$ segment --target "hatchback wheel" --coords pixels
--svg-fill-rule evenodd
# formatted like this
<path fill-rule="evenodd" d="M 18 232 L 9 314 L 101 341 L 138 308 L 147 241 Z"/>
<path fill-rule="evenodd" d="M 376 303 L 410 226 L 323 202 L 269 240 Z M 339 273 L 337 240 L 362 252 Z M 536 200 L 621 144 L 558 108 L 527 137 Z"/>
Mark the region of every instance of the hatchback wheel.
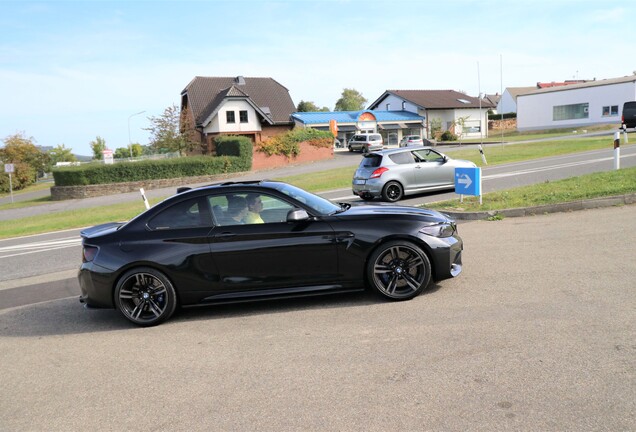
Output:
<path fill-rule="evenodd" d="M 117 308 L 127 319 L 140 326 L 151 326 L 156 325 L 166 320 L 174 313 L 176 306 L 176 293 L 171 283 L 163 273 L 151 268 L 138 268 L 125 273 L 119 281 L 115 290 L 115 303 Z"/>
<path fill-rule="evenodd" d="M 408 300 L 420 294 L 428 286 L 431 276 L 431 266 L 427 255 L 416 245 L 407 241 L 393 241 L 380 246 L 370 257 L 367 270 L 367 276 L 372 288 L 381 295 L 392 300 Z"/>
<path fill-rule="evenodd" d="M 403 194 L 403 189 L 400 183 L 392 181 L 387 183 L 384 187 L 382 191 L 382 197 L 385 201 L 392 202 L 398 201 L 402 198 Z"/>

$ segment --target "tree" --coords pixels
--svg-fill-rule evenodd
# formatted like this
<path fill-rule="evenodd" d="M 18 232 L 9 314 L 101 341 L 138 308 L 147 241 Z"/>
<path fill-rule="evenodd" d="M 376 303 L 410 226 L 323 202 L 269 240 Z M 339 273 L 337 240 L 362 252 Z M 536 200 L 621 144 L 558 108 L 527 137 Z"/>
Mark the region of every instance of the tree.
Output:
<path fill-rule="evenodd" d="M 189 134 L 190 130 L 186 127 L 180 130 L 180 120 L 181 114 L 178 107 L 174 104 L 165 109 L 162 115 L 158 117 L 153 116 L 148 118 L 153 126 L 143 129 L 150 131 L 151 135 L 150 143 L 156 152 L 174 152 L 178 151 L 181 155 L 185 155 L 188 151 L 192 151 L 198 144 L 189 138 Z"/>
<path fill-rule="evenodd" d="M 129 148 L 125 147 L 121 147 L 119 148 L 118 148 L 114 151 L 113 156 L 116 159 L 122 159 L 129 158 L 130 156 L 130 152 Z"/>
<path fill-rule="evenodd" d="M 51 166 L 55 166 L 59 162 L 75 162 L 78 160 L 73 153 L 71 148 L 66 148 L 64 144 L 62 144 L 57 146 L 53 149 L 49 151 L 50 162 Z"/>
<path fill-rule="evenodd" d="M 305 101 L 301 100 L 297 107 L 297 111 L 300 112 L 327 112 L 330 110 L 326 107 L 320 108 L 320 109 L 311 101 Z"/>
<path fill-rule="evenodd" d="M 341 97 L 336 103 L 335 107 L 335 111 L 356 111 L 363 110 L 364 106 L 367 101 L 357 90 L 353 89 L 349 89 L 345 88 L 342 93 Z"/>
<path fill-rule="evenodd" d="M 37 181 L 37 175 L 45 172 L 48 164 L 49 156 L 43 153 L 36 147 L 34 137 L 25 137 L 24 132 L 20 132 L 7 137 L 3 140 L 5 147 L 0 150 L 0 159 L 5 163 L 23 164 L 27 166 L 31 169 L 32 177 L 31 183 Z"/>
<path fill-rule="evenodd" d="M 103 153 L 102 153 L 106 148 L 106 143 L 104 139 L 99 136 L 97 136 L 95 140 L 90 142 L 90 146 L 93 152 L 93 158 L 97 160 L 102 160 L 103 158 Z"/>

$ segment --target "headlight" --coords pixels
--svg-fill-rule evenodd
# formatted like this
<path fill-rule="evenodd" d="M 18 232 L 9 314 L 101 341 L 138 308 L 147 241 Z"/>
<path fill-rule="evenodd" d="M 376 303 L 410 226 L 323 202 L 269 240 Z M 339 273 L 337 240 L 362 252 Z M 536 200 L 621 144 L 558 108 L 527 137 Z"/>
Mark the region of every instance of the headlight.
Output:
<path fill-rule="evenodd" d="M 455 234 L 457 230 L 455 222 L 443 222 L 436 224 L 427 226 L 420 229 L 420 233 L 425 234 L 430 236 L 442 238 L 449 237 Z"/>

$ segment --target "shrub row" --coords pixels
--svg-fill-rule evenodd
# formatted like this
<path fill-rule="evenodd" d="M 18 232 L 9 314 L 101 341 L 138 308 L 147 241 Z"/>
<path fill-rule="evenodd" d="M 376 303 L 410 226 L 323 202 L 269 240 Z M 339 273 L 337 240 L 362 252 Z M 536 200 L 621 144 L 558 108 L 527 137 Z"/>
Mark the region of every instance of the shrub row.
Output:
<path fill-rule="evenodd" d="M 269 156 L 276 155 L 283 155 L 289 157 L 296 157 L 300 152 L 300 142 L 306 142 L 316 147 L 331 147 L 334 141 L 334 137 L 332 133 L 327 131 L 322 131 L 311 128 L 297 128 L 288 132 L 273 137 L 261 143 L 258 150 Z"/>
<path fill-rule="evenodd" d="M 229 136 L 215 139 L 217 146 L 217 156 L 200 156 L 130 162 L 122 162 L 110 165 L 100 164 L 91 164 L 72 167 L 57 168 L 52 172 L 56 186 L 78 186 L 173 178 L 200 176 L 230 173 L 235 172 L 250 171 L 252 163 L 252 143 L 247 137 Z"/>
<path fill-rule="evenodd" d="M 489 114 L 488 117 L 489 120 L 494 120 L 509 119 L 515 118 L 517 117 L 517 113 L 511 112 L 513 113 L 497 114 Z"/>

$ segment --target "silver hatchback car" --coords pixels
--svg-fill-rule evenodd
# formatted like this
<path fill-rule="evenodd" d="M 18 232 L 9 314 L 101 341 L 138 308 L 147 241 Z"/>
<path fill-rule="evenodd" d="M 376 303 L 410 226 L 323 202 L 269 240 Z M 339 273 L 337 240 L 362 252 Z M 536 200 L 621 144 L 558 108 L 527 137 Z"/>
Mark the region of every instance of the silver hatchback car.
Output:
<path fill-rule="evenodd" d="M 469 161 L 452 159 L 430 147 L 410 147 L 373 152 L 365 155 L 354 175 L 352 183 L 353 194 L 360 196 L 364 200 L 371 200 L 378 197 L 385 201 L 392 202 L 400 200 L 404 195 L 453 188 L 455 183 L 454 177 L 455 167 L 477 167 L 474 163 Z"/>

